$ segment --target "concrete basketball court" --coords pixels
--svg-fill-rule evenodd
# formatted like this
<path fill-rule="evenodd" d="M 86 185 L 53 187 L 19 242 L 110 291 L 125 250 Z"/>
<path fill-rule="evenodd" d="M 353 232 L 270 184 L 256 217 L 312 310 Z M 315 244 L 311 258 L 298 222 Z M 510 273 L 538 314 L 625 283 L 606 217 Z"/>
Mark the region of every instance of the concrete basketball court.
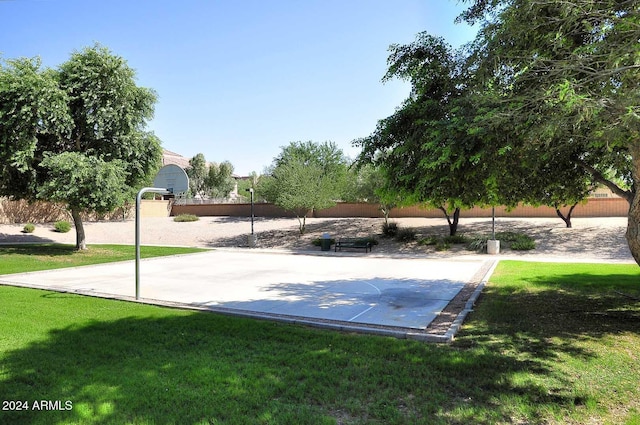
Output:
<path fill-rule="evenodd" d="M 372 325 L 398 327 L 416 331 L 424 330 L 468 281 L 481 279 L 487 270 L 488 260 L 476 258 L 443 260 L 408 258 L 382 258 L 360 253 L 287 254 L 249 250 L 214 250 L 203 253 L 141 260 L 140 269 L 140 301 L 166 304 L 249 315 L 272 315 L 342 322 L 356 326 Z M 108 264 L 1 276 L 0 283 L 9 284 L 131 300 L 135 295 L 135 265 L 133 261 Z"/>

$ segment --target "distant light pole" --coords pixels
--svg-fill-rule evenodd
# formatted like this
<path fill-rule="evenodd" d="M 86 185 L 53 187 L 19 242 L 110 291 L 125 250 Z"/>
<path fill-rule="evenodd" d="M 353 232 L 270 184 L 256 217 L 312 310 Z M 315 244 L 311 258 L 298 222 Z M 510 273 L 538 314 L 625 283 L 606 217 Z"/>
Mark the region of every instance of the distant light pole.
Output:
<path fill-rule="evenodd" d="M 492 206 L 492 240 L 495 240 L 495 206 Z"/>
<path fill-rule="evenodd" d="M 252 188 L 248 188 L 250 189 L 246 189 L 246 191 L 250 192 L 251 208 L 251 235 L 255 234 L 254 233 L 254 189 Z"/>

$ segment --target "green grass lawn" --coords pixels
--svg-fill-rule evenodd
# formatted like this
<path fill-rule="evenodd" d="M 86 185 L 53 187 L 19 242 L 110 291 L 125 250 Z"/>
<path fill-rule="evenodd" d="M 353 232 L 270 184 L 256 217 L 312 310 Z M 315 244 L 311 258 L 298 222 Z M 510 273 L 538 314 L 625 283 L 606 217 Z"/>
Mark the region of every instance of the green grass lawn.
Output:
<path fill-rule="evenodd" d="M 452 346 L 308 329 L 303 327 L 22 288 L 0 287 L 0 400 L 27 401 L 28 411 L 0 411 L 0 423 L 35 424 L 379 424 L 612 423 L 640 424 L 640 301 L 640 269 L 634 265 L 583 265 L 531 263 L 504 261 L 498 266 L 480 301 Z M 72 408 L 64 411 L 33 411 L 34 401 L 59 400 L 58 406 Z"/>
<path fill-rule="evenodd" d="M 53 269 L 135 259 L 135 247 L 131 245 L 90 245 L 88 250 L 82 251 L 76 251 L 74 245 L 56 244 L 28 244 L 0 245 L 0 274 L 4 274 Z M 141 246 L 140 252 L 141 258 L 148 258 L 168 255 L 185 254 L 205 251 L 204 249 L 196 248 Z"/>

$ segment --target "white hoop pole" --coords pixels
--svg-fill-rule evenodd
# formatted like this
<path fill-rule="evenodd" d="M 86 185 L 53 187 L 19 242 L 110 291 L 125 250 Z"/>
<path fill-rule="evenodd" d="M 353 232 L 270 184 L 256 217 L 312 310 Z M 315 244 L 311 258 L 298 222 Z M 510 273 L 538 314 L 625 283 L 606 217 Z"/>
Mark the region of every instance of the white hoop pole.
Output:
<path fill-rule="evenodd" d="M 135 297 L 137 301 L 139 297 L 140 269 L 140 209 L 142 194 L 149 192 L 154 192 L 160 194 L 170 194 L 171 192 L 167 189 L 163 188 L 145 187 L 139 191 L 136 198 L 135 213 Z"/>

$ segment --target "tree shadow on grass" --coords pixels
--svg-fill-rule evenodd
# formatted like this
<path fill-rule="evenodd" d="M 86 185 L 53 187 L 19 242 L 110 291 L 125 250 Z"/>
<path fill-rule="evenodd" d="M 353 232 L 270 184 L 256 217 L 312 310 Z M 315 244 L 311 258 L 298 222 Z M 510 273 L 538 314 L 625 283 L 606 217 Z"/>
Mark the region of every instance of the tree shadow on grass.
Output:
<path fill-rule="evenodd" d="M 0 255 L 9 255 L 13 254 L 24 255 L 64 256 L 72 255 L 77 252 L 74 245 L 53 243 L 45 243 L 33 242 L 35 243 L 17 244 L 12 244 L 0 245 Z"/>
<path fill-rule="evenodd" d="M 532 383 L 514 383 L 509 377 L 525 372 L 546 375 L 551 373 L 545 363 L 482 349 L 461 349 L 379 337 L 361 336 L 307 329 L 303 327 L 199 313 L 145 307 L 137 314 L 130 304 L 103 300 L 92 300 L 91 308 L 82 308 L 84 301 L 76 296 L 49 298 L 46 292 L 36 303 L 57 303 L 61 315 L 69 318 L 63 328 L 49 328 L 44 335 L 3 354 L 0 393 L 1 400 L 24 400 L 31 404 L 38 400 L 72 401 L 73 409 L 64 411 L 0 411 L 0 422 L 8 424 L 82 423 L 87 424 L 136 423 L 174 424 L 179 423 L 335 423 L 336 418 L 345 423 L 493 423 L 511 420 L 513 406 L 496 404 L 496 400 L 515 397 L 532 406 L 539 412 L 572 406 L 577 402 L 567 381 L 558 380 L 559 390 L 551 394 Z M 124 306 L 130 316 L 108 320 L 100 315 Z"/>
<path fill-rule="evenodd" d="M 507 344 L 510 350 L 529 354 L 540 359 L 555 360 L 560 352 L 587 359 L 594 354 L 577 346 L 575 342 L 601 339 L 613 335 L 628 333 L 640 334 L 640 274 L 611 274 L 595 275 L 587 273 L 568 273 L 535 277 L 529 282 L 534 289 L 522 290 L 522 286 L 494 285 L 489 283 L 481 296 L 476 309 L 469 317 L 468 325 L 459 336 L 458 344 L 462 347 L 489 341 L 500 341 L 502 350 Z"/>

